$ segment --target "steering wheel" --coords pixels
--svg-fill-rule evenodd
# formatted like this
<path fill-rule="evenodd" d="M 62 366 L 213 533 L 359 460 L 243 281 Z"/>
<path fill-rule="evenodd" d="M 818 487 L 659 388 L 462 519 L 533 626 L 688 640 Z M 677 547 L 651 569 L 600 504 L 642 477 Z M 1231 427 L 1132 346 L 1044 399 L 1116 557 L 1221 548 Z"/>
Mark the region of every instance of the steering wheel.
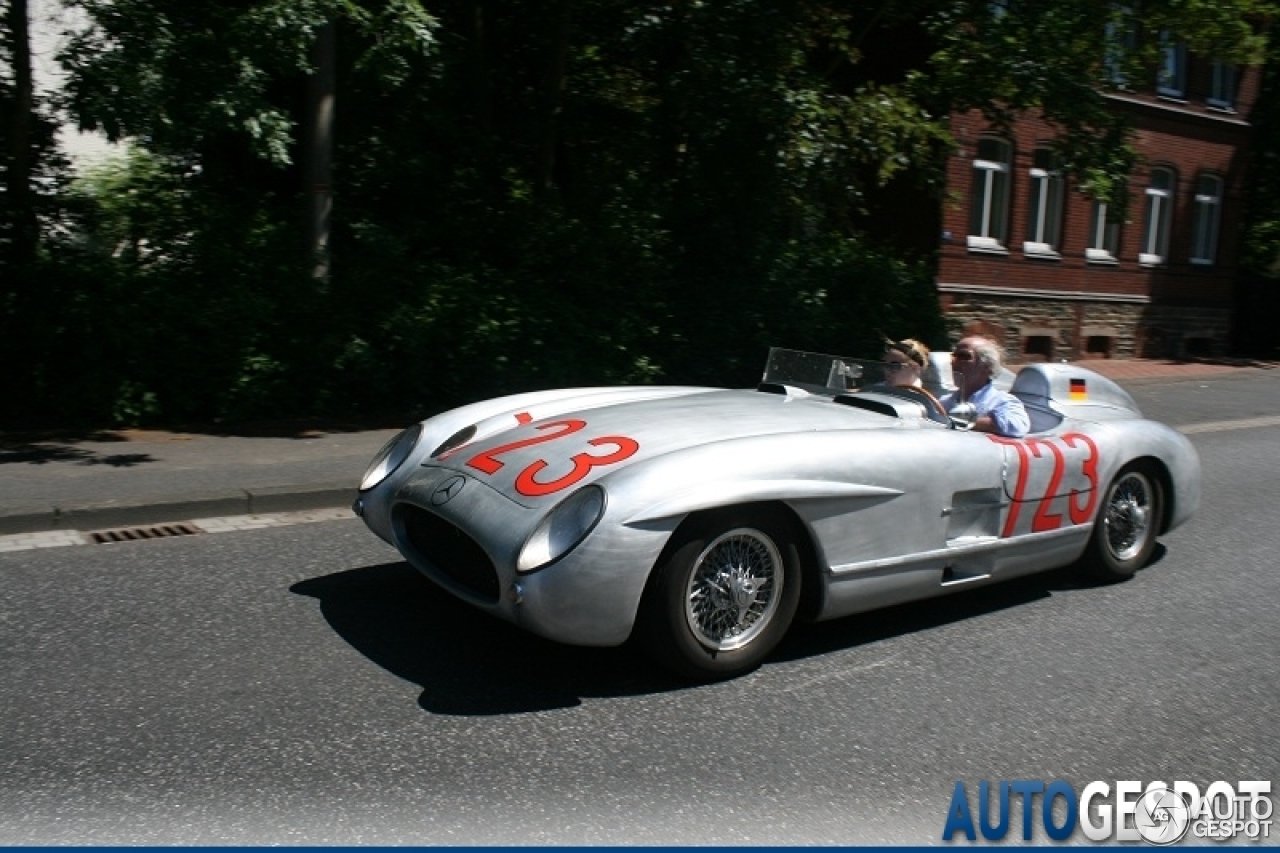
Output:
<path fill-rule="evenodd" d="M 950 424 L 951 420 L 944 407 L 934 395 L 925 388 L 916 386 L 898 386 L 898 390 L 905 391 L 917 396 L 924 403 L 927 414 L 930 419 L 946 424 Z"/>

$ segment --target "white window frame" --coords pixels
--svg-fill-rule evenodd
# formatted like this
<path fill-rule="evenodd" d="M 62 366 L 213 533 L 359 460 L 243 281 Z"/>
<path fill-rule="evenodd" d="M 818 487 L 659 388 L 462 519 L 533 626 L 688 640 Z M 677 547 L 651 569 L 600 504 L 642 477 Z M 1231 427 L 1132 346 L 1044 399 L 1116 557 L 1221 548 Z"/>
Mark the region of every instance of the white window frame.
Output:
<path fill-rule="evenodd" d="M 1187 52 L 1185 44 L 1172 38 L 1168 32 L 1162 32 L 1160 39 L 1160 63 L 1157 73 L 1157 91 L 1160 96 L 1176 99 L 1185 99 L 1187 90 Z"/>
<path fill-rule="evenodd" d="M 1211 63 L 1210 90 L 1205 102 L 1211 107 L 1224 110 L 1234 111 L 1236 86 L 1236 67 L 1232 64 L 1216 60 Z"/>
<path fill-rule="evenodd" d="M 1212 265 L 1216 262 L 1223 197 L 1224 181 L 1220 176 L 1210 173 L 1202 173 L 1197 179 L 1193 207 L 1192 252 L 1190 263 L 1198 265 Z"/>
<path fill-rule="evenodd" d="M 1029 173 L 1028 229 L 1027 238 L 1023 245 L 1024 254 L 1040 258 L 1056 259 L 1061 257 L 1059 251 L 1061 237 L 1064 181 L 1051 151 L 1046 148 L 1037 148 L 1033 154 L 1033 165 Z"/>
<path fill-rule="evenodd" d="M 972 162 L 973 182 L 971 196 L 970 233 L 967 238 L 968 249 L 978 252 L 1006 253 L 1005 242 L 1010 210 L 1009 190 L 1012 154 L 1012 146 L 1007 140 L 991 137 L 983 137 L 978 144 L 978 153 L 982 152 L 984 145 L 998 147 L 998 151 L 992 152 L 1003 156 L 1003 160 L 977 157 Z"/>
<path fill-rule="evenodd" d="M 1138 262 L 1144 266 L 1156 266 L 1165 263 L 1168 255 L 1169 234 L 1175 199 L 1176 177 L 1172 169 L 1167 167 L 1156 167 L 1151 169 L 1148 186 L 1145 191 L 1145 215 L 1142 246 Z"/>
<path fill-rule="evenodd" d="M 1089 244 L 1085 252 L 1087 262 L 1097 264 L 1118 264 L 1118 255 L 1120 222 L 1107 222 L 1108 206 L 1105 202 L 1095 201 L 1092 209 L 1089 234 Z"/>

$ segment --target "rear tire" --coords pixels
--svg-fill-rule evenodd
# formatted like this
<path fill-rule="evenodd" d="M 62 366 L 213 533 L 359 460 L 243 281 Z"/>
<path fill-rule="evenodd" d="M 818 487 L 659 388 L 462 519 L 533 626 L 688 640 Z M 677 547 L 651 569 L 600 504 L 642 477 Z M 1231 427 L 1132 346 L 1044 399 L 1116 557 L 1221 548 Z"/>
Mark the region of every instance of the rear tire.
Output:
<path fill-rule="evenodd" d="M 792 524 L 780 512 L 757 508 L 728 510 L 697 518 L 681 527 L 656 566 L 639 624 L 645 644 L 663 665 L 685 677 L 701 681 L 730 678 L 755 669 L 783 638 L 796 612 L 801 592 L 801 564 Z"/>
<path fill-rule="evenodd" d="M 1136 463 L 1122 469 L 1103 493 L 1084 565 L 1087 571 L 1096 578 L 1106 581 L 1119 581 L 1129 578 L 1149 561 L 1155 549 L 1163 511 L 1163 492 L 1161 483 L 1149 466 Z"/>

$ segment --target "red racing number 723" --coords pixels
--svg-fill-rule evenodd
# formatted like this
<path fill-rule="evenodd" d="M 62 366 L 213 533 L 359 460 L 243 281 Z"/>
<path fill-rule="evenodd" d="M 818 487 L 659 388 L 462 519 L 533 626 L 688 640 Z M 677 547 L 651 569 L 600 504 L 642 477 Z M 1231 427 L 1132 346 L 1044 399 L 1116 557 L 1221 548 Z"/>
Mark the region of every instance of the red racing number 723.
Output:
<path fill-rule="evenodd" d="M 1072 525 L 1083 524 L 1092 518 L 1098 498 L 1098 474 L 1099 450 L 1092 438 L 1081 433 L 1068 433 L 1056 438 L 1013 439 L 995 436 L 989 436 L 995 443 L 1011 447 L 1017 452 L 1019 460 L 1018 473 L 1011 504 L 1002 535 L 1007 538 L 1013 535 L 1022 504 L 1029 499 L 1039 504 L 1032 521 L 1032 532 L 1046 532 L 1062 527 L 1063 519 L 1061 512 L 1051 511 L 1053 499 L 1058 496 L 1064 477 L 1067 473 L 1067 455 L 1062 449 L 1078 450 L 1082 447 L 1087 451 L 1082 458 L 1077 454 L 1072 454 L 1072 460 L 1079 460 L 1079 474 L 1087 483 L 1085 489 L 1072 489 L 1066 497 L 1068 516 Z M 1043 459 L 1046 453 L 1052 460 L 1052 468 L 1044 494 L 1040 496 L 1027 496 L 1027 486 L 1033 459 Z"/>

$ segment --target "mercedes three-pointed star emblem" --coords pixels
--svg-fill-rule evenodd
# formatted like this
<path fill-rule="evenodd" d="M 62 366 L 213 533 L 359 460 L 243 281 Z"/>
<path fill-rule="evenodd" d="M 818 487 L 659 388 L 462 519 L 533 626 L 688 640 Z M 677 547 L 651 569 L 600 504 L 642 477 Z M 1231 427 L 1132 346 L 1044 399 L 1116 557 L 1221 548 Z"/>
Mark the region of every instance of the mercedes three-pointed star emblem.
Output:
<path fill-rule="evenodd" d="M 455 475 L 443 483 L 432 493 L 431 500 L 432 505 L 436 506 L 440 506 L 448 502 L 460 492 L 465 484 L 466 478 L 461 475 Z"/>

